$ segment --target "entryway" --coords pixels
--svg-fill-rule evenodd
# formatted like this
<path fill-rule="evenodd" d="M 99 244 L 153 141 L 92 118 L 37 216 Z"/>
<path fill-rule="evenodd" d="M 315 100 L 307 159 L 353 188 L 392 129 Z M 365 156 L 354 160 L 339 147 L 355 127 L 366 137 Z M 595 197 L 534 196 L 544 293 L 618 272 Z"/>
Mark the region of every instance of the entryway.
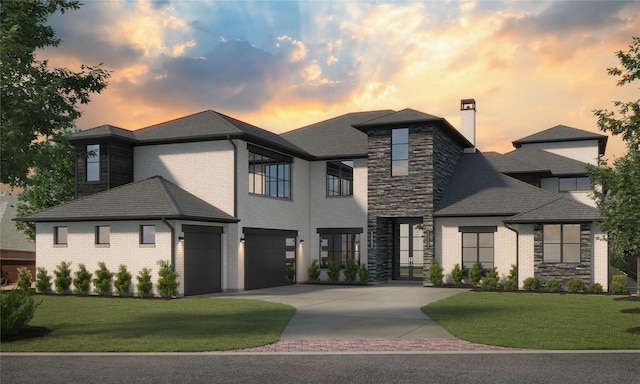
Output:
<path fill-rule="evenodd" d="M 423 279 L 424 255 L 424 232 L 422 223 L 422 219 L 399 219 L 394 222 L 394 230 L 393 275 L 393 279 L 400 280 L 407 279 L 411 280 L 416 279 Z"/>

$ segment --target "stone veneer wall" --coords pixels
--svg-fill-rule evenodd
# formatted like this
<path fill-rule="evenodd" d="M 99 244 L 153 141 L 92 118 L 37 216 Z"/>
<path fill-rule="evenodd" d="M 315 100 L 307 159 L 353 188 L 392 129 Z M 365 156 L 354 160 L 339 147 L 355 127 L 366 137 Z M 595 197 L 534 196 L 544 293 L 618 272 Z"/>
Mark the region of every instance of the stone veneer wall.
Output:
<path fill-rule="evenodd" d="M 544 263 L 543 258 L 543 224 L 538 224 L 534 226 L 534 275 L 540 279 L 543 283 L 549 279 L 556 279 L 562 281 L 565 286 L 568 281 L 573 278 L 582 278 L 587 285 L 593 281 L 591 274 L 592 267 L 591 252 L 591 224 L 581 224 L 581 263 Z"/>

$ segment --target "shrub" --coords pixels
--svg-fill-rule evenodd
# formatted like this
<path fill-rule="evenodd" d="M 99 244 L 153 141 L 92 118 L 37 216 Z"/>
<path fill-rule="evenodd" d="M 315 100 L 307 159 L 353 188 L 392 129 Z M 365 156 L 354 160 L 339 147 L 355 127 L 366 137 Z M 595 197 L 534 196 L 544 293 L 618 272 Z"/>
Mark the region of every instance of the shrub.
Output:
<path fill-rule="evenodd" d="M 132 275 L 128 272 L 126 266 L 121 264 L 119 267 L 114 284 L 115 289 L 118 295 L 122 296 L 128 294 L 132 279 Z"/>
<path fill-rule="evenodd" d="M 609 288 L 609 292 L 611 293 L 618 294 L 623 294 L 628 293 L 627 277 L 624 275 L 614 275 L 612 278 Z"/>
<path fill-rule="evenodd" d="M 136 277 L 138 282 L 136 286 L 138 294 L 138 296 L 143 297 L 148 295 L 152 290 L 151 273 L 151 269 L 144 267 L 139 273 Z"/>
<path fill-rule="evenodd" d="M 73 280 L 74 289 L 74 293 L 81 294 L 88 294 L 90 290 L 90 286 L 92 275 L 91 273 L 87 271 L 85 264 L 79 264 L 78 266 L 79 270 L 74 273 L 75 277 Z"/>
<path fill-rule="evenodd" d="M 314 282 L 318 281 L 320 276 L 320 271 L 317 260 L 314 260 L 311 264 L 307 269 L 309 281 Z"/>
<path fill-rule="evenodd" d="M 570 292 L 574 293 L 583 292 L 585 289 L 585 281 L 580 278 L 571 278 L 567 284 L 567 290 Z"/>
<path fill-rule="evenodd" d="M 463 272 L 460 266 L 460 264 L 455 264 L 451 272 L 452 280 L 453 280 L 453 284 L 457 286 L 461 286 L 463 281 Z"/>
<path fill-rule="evenodd" d="M 432 258 L 430 267 L 428 273 L 427 277 L 430 282 L 434 285 L 443 285 L 443 269 L 440 265 L 436 257 Z"/>
<path fill-rule="evenodd" d="M 474 287 L 478 286 L 483 274 L 483 269 L 481 265 L 479 264 L 474 264 L 472 268 L 469 271 L 469 278 L 471 283 Z"/>
<path fill-rule="evenodd" d="M 359 276 L 359 280 L 361 284 L 368 284 L 369 274 L 367 267 L 363 264 L 364 265 L 360 265 L 358 272 Z"/>
<path fill-rule="evenodd" d="M 67 262 L 63 261 L 58 265 L 54 271 L 55 278 L 54 283 L 55 288 L 58 293 L 62 293 L 68 291 L 70 286 L 72 282 L 70 266 L 71 266 L 71 262 Z"/>
<path fill-rule="evenodd" d="M 603 292 L 603 288 L 601 284 L 597 283 L 590 283 L 588 287 L 588 289 L 589 293 L 596 294 L 602 293 Z"/>
<path fill-rule="evenodd" d="M 29 290 L 18 289 L 4 292 L 0 294 L 0 312 L 2 315 L 0 318 L 0 330 L 2 336 L 14 334 L 27 325 L 32 320 L 36 307 L 41 303 L 37 303 Z"/>
<path fill-rule="evenodd" d="M 359 266 L 353 260 L 349 260 L 347 263 L 344 273 L 345 280 L 348 282 L 355 282 L 358 274 Z"/>
<path fill-rule="evenodd" d="M 105 295 L 111 293 L 112 285 L 113 273 L 108 270 L 104 262 L 98 262 L 99 269 L 94 272 L 96 277 L 92 280 L 94 287 L 94 292 L 100 295 Z"/>
<path fill-rule="evenodd" d="M 518 289 L 517 276 L 517 269 L 516 265 L 511 265 L 511 268 L 508 276 L 504 284 L 504 290 L 511 291 L 515 291 Z"/>
<path fill-rule="evenodd" d="M 177 295 L 177 289 L 179 285 L 177 281 L 178 273 L 172 270 L 172 266 L 169 261 L 164 260 L 160 260 L 157 262 L 160 267 L 159 272 L 158 270 L 159 278 L 157 284 L 157 288 L 160 295 L 164 297 L 169 297 Z"/>
<path fill-rule="evenodd" d="M 487 274 L 487 275 L 483 280 L 482 278 L 481 287 L 484 290 L 495 290 L 498 288 L 499 278 L 497 271 L 497 267 L 493 267 Z"/>
<path fill-rule="evenodd" d="M 548 292 L 558 292 L 562 290 L 562 285 L 563 285 L 561 281 L 556 279 L 549 279 L 548 281 L 547 279 L 545 286 L 545 290 Z"/>
<path fill-rule="evenodd" d="M 30 291 L 31 289 L 32 278 L 31 271 L 26 267 L 21 267 L 17 269 L 18 273 L 18 275 L 17 288 L 24 291 Z"/>
<path fill-rule="evenodd" d="M 51 277 L 48 273 L 46 269 L 42 267 L 38 267 L 36 275 L 36 291 L 45 293 L 51 291 Z"/>
<path fill-rule="evenodd" d="M 341 267 L 338 265 L 332 262 L 331 261 L 328 265 L 329 270 L 328 271 L 328 278 L 330 282 L 338 282 L 339 280 Z"/>
<path fill-rule="evenodd" d="M 529 277 L 524 280 L 523 285 L 523 289 L 527 291 L 536 291 L 540 289 L 541 285 L 541 284 L 540 280 L 536 277 Z"/>

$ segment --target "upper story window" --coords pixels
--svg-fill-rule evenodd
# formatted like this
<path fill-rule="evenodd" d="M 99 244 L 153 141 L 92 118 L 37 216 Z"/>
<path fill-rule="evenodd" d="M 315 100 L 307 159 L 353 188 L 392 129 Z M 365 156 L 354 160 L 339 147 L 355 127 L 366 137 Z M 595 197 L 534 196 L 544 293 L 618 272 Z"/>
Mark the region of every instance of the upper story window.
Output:
<path fill-rule="evenodd" d="M 391 153 L 392 151 L 392 176 L 404 176 L 408 175 L 409 159 L 409 129 L 407 128 L 392 129 Z"/>
<path fill-rule="evenodd" d="M 140 228 L 140 244 L 145 244 L 150 245 L 155 244 L 156 231 L 155 225 L 141 225 Z"/>
<path fill-rule="evenodd" d="M 291 199 L 291 168 L 292 158 L 258 147 L 249 144 L 249 167 L 248 171 L 249 183 L 249 193 L 287 199 Z"/>
<path fill-rule="evenodd" d="M 96 144 L 97 145 L 87 145 L 86 173 L 86 181 L 100 181 L 100 146 Z"/>
<path fill-rule="evenodd" d="M 54 244 L 59 245 L 67 245 L 68 231 L 68 227 L 66 226 L 58 226 L 54 227 Z"/>
<path fill-rule="evenodd" d="M 327 164 L 326 180 L 327 186 L 327 196 L 349 196 L 353 195 L 353 171 L 354 161 L 329 161 Z"/>
<path fill-rule="evenodd" d="M 581 241 L 580 224 L 549 224 L 543 226 L 543 257 L 545 263 L 580 263 L 580 251 Z"/>
<path fill-rule="evenodd" d="M 572 191 L 580 191 L 591 190 L 591 185 L 589 177 L 564 177 L 559 179 L 559 191 L 563 192 Z"/>
<path fill-rule="evenodd" d="M 96 239 L 95 243 L 99 245 L 109 245 L 110 243 L 110 226 L 96 226 L 95 241 Z"/>

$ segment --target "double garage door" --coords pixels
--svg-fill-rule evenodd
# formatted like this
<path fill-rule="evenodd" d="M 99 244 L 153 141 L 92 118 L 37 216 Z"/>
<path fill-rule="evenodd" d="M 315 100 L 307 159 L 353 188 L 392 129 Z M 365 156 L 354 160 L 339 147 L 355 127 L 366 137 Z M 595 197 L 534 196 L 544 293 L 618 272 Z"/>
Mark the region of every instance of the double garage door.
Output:
<path fill-rule="evenodd" d="M 297 231 L 244 228 L 243 232 L 245 239 L 245 290 L 257 289 L 291 284 L 295 284 L 296 258 L 296 245 Z"/>

